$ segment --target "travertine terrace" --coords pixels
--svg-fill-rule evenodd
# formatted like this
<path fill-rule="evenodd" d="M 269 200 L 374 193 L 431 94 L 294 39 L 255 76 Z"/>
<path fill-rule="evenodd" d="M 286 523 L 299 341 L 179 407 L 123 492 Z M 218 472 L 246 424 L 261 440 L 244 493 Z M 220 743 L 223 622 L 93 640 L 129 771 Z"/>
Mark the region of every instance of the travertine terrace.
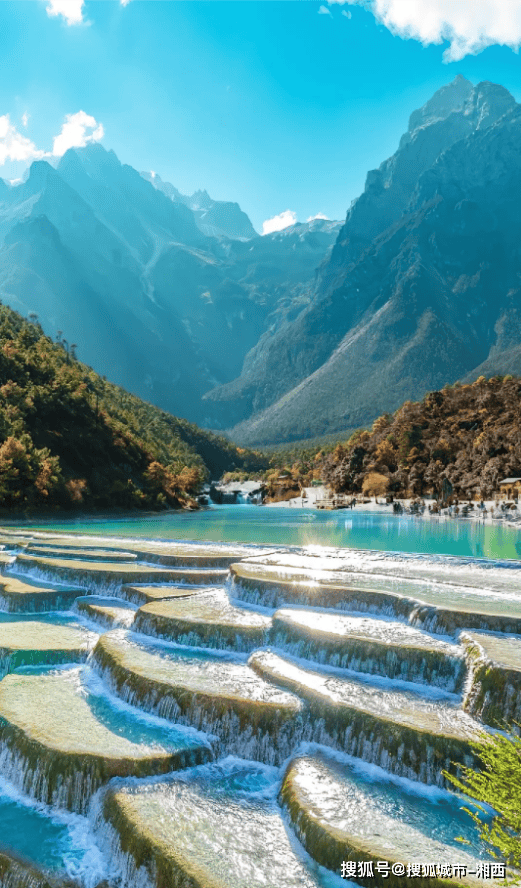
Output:
<path fill-rule="evenodd" d="M 459 799 L 448 791 L 444 771 L 475 763 L 472 741 L 501 722 L 519 719 L 521 598 L 511 577 L 497 569 L 490 590 L 460 570 L 451 575 L 449 562 L 426 579 L 417 568 L 365 568 L 345 550 L 313 552 L 211 544 L 132 542 L 4 529 L 0 589 L 0 773 L 27 798 L 90 818 L 101 849 L 113 863 L 113 884 L 127 888 L 263 888 L 340 886 L 343 859 L 356 862 L 354 881 L 362 885 L 406 884 L 366 873 L 379 862 L 391 868 L 425 863 L 454 866 L 454 874 L 424 880 L 425 886 L 495 884 L 480 877 L 479 859 L 486 854 L 475 839 L 468 848 L 454 841 L 467 822 Z M 8 846 L 0 858 L 0 885 L 37 887 L 83 885 L 22 856 Z"/>

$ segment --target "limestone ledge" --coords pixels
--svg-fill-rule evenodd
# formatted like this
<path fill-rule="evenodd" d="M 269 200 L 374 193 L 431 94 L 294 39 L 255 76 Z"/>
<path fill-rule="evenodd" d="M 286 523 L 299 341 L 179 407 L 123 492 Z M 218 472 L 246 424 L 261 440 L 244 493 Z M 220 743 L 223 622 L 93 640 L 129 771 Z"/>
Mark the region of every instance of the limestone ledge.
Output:
<path fill-rule="evenodd" d="M 422 628 L 427 631 L 439 634 L 456 635 L 463 629 L 521 634 L 521 609 L 518 602 L 507 601 L 502 610 L 494 602 L 488 603 L 483 600 L 478 606 L 472 607 L 469 601 L 461 601 L 458 607 L 449 607 L 435 606 L 428 604 L 418 603 L 411 614 L 410 619 L 411 624 Z"/>
<path fill-rule="evenodd" d="M 293 656 L 360 672 L 366 672 L 403 680 L 442 687 L 452 692 L 460 691 L 465 675 L 465 661 L 460 647 L 433 637 L 406 624 L 357 616 L 347 616 L 337 612 L 326 613 L 318 611 L 297 609 L 281 609 L 274 614 L 271 641 L 276 648 L 288 649 Z"/>
<path fill-rule="evenodd" d="M 512 598 L 486 600 L 484 596 L 463 587 L 451 590 L 452 604 L 446 602 L 446 590 L 435 591 L 417 590 L 417 598 L 384 588 L 363 588 L 351 577 L 342 577 L 341 571 L 311 571 L 290 566 L 248 561 L 234 564 L 230 568 L 230 583 L 232 595 L 246 602 L 277 608 L 294 605 L 331 608 L 352 613 L 383 615 L 395 617 L 434 634 L 456 636 L 462 628 L 509 632 L 521 634 L 521 602 Z"/>
<path fill-rule="evenodd" d="M 0 545 L 4 545 L 11 550 L 35 549 L 43 553 L 50 550 L 82 554 L 100 552 L 102 557 L 110 557 L 111 552 L 127 558 L 129 556 L 145 562 L 182 567 L 205 567 L 226 568 L 233 562 L 246 557 L 268 556 L 274 550 L 259 546 L 209 542 L 193 543 L 149 542 L 145 540 L 129 548 L 125 539 L 77 534 L 71 529 L 67 534 L 59 534 L 42 531 L 27 532 L 0 528 Z"/>
<path fill-rule="evenodd" d="M 375 763 L 397 775 L 442 786 L 446 783 L 443 771 L 457 772 L 460 765 L 473 766 L 477 764 L 471 744 L 480 734 L 480 725 L 458 708 L 409 693 L 374 686 L 365 682 L 350 681 L 299 666 L 269 651 L 254 652 L 248 660 L 250 667 L 268 680 L 299 695 L 307 704 L 309 723 L 304 731 L 305 738 Z"/>
<path fill-rule="evenodd" d="M 194 584 L 165 585 L 159 584 L 124 584 L 118 594 L 118 595 L 130 603 L 140 606 L 153 602 L 165 599 L 186 599 L 206 593 L 208 587 Z"/>
<path fill-rule="evenodd" d="M 84 696 L 78 692 L 77 671 L 65 670 L 60 672 L 37 675 L 8 674 L 0 683 L 0 765 L 3 773 L 16 785 L 30 796 L 50 805 L 54 804 L 79 813 L 86 813 L 91 797 L 96 790 L 114 776 L 139 777 L 163 773 L 207 760 L 210 753 L 206 747 L 154 748 L 132 742 L 104 725 L 95 715 Z"/>
<path fill-rule="evenodd" d="M 79 559 L 83 561 L 92 561 L 98 563 L 136 563 L 137 557 L 135 553 L 116 550 L 117 551 L 109 551 L 100 548 L 96 549 L 89 549 L 58 546 L 47 547 L 28 545 L 24 550 L 23 554 L 32 557 L 67 559 Z"/>
<path fill-rule="evenodd" d="M 189 725 L 219 737 L 227 751 L 271 764 L 281 764 L 301 737 L 301 701 L 293 694 L 280 690 L 258 675 L 245 664 L 220 658 L 215 655 L 204 658 L 197 654 L 177 653 L 139 642 L 140 637 L 121 630 L 115 630 L 100 637 L 93 653 L 94 664 L 104 680 L 127 702 L 172 721 Z"/>
<path fill-rule="evenodd" d="M 506 637 L 480 632 L 462 632 L 461 641 L 465 648 L 469 671 L 468 690 L 463 704 L 465 710 L 488 725 L 501 728 L 521 721 L 521 637 Z"/>
<path fill-rule="evenodd" d="M 101 564 L 82 560 L 37 557 L 20 554 L 10 570 L 20 573 L 29 573 L 39 578 L 69 582 L 88 589 L 119 589 L 123 584 L 136 583 L 200 582 L 204 577 L 208 583 L 219 583 L 226 575 L 226 571 L 207 573 L 169 569 L 152 566 L 144 566 L 134 563 L 125 564 L 106 562 Z"/>
<path fill-rule="evenodd" d="M 4 575 L 0 579 L 0 609 L 13 613 L 40 613 L 55 610 L 67 610 L 78 596 L 82 594 L 82 589 L 78 586 L 69 586 L 63 585 L 52 588 L 46 588 L 24 581 L 17 577 Z"/>
<path fill-rule="evenodd" d="M 21 860 L 11 853 L 0 851 L 0 888 L 79 888 L 78 883 L 67 878 L 58 876 L 51 873 L 47 873 L 30 863 Z"/>
<path fill-rule="evenodd" d="M 103 800 L 104 830 L 109 832 L 112 854 L 125 863 L 125 871 L 131 874 L 132 883 L 149 888 L 271 888 L 318 888 L 326 882 L 317 878 L 316 871 L 304 861 L 289 836 L 278 807 L 273 801 L 236 796 L 232 792 L 212 791 L 211 778 L 206 785 L 195 785 L 188 779 L 185 783 L 173 775 L 158 784 L 138 787 L 108 787 Z"/>
<path fill-rule="evenodd" d="M 53 664 L 82 661 L 86 659 L 97 638 L 95 634 L 79 627 L 29 620 L 31 621 L 4 622 L 0 623 L 0 675 L 4 675 L 8 672 L 22 665 Z"/>
<path fill-rule="evenodd" d="M 122 626 L 129 627 L 133 622 L 135 615 L 135 609 L 130 605 L 116 598 L 103 598 L 95 596 L 87 596 L 76 599 L 74 606 L 78 613 L 95 622 L 104 627 L 113 628 L 116 626 Z"/>
<path fill-rule="evenodd" d="M 312 573 L 287 570 L 262 564 L 244 563 L 234 563 L 230 568 L 230 583 L 233 596 L 246 602 L 279 608 L 288 605 L 302 605 L 314 607 L 330 607 L 348 611 L 386 614 L 407 618 L 417 604 L 416 600 L 390 592 L 357 588 L 342 582 L 341 575 L 336 583 L 333 576 L 329 582 L 316 579 Z"/>
<path fill-rule="evenodd" d="M 499 888 L 499 880 L 483 880 L 469 874 L 476 871 L 476 860 L 461 849 L 450 847 L 429 837 L 424 832 L 395 819 L 372 806 L 370 795 L 358 805 L 352 788 L 343 784 L 343 769 L 339 764 L 320 755 L 303 756 L 289 763 L 282 782 L 280 801 L 298 837 L 308 852 L 317 862 L 340 874 L 343 861 L 372 862 L 374 876 L 355 876 L 356 883 L 373 888 L 415 888 L 455 888 L 460 885 L 469 888 Z M 411 863 L 459 864 L 467 868 L 466 875 L 451 878 L 397 876 L 392 873 L 392 866 L 397 863 L 406 866 Z M 377 868 L 377 861 L 386 861 L 389 865 L 388 875 L 384 876 Z"/>
<path fill-rule="evenodd" d="M 175 546 L 156 547 L 140 545 L 139 549 L 132 550 L 140 561 L 174 567 L 192 569 L 216 569 L 227 570 L 232 563 L 251 550 L 246 547 L 231 547 L 224 544 L 220 546 L 211 543 L 198 546 L 180 544 Z"/>
<path fill-rule="evenodd" d="M 136 631 L 153 636 L 188 644 L 220 649 L 229 648 L 239 651 L 251 651 L 266 643 L 268 632 L 271 626 L 271 619 L 267 616 L 230 605 L 226 595 L 218 590 L 213 594 L 209 593 L 190 598 L 166 599 L 146 604 L 137 611 L 133 627 Z"/>
<path fill-rule="evenodd" d="M 181 547 L 174 551 L 146 548 L 123 550 L 109 547 L 101 548 L 95 548 L 52 545 L 28 545 L 17 547 L 20 551 L 29 556 L 51 558 L 71 559 L 78 558 L 85 561 L 129 563 L 140 563 L 188 569 L 220 569 L 227 570 L 230 564 L 240 556 L 240 552 L 218 553 L 195 552 L 191 549 L 185 550 Z"/>

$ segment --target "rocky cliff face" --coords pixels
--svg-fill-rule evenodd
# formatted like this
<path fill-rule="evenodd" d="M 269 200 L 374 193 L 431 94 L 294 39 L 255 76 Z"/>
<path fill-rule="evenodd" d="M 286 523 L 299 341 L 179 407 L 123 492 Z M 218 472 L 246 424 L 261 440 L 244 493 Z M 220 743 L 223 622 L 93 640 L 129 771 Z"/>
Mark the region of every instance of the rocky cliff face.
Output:
<path fill-rule="evenodd" d="M 520 290 L 521 255 L 517 239 L 521 215 L 516 197 L 521 186 L 521 110 L 507 90 L 487 82 L 473 87 L 460 77 L 411 116 L 410 126 L 394 156 L 368 176 L 365 192 L 352 206 L 329 259 L 320 267 L 311 301 L 294 321 L 264 341 L 256 351 L 256 372 L 233 384 L 247 403 L 266 409 L 233 429 L 236 440 L 274 441 L 295 439 L 364 425 L 380 414 L 459 378 L 508 371 L 521 372 Z"/>

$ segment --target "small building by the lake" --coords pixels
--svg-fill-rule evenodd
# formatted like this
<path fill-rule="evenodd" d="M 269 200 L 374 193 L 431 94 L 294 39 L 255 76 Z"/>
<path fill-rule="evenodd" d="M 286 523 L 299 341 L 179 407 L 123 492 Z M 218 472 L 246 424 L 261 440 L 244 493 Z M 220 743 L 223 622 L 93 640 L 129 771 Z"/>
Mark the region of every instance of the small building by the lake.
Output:
<path fill-rule="evenodd" d="M 499 482 L 499 489 L 498 496 L 500 499 L 513 500 L 518 500 L 521 495 L 521 477 L 513 477 L 507 478 Z"/>

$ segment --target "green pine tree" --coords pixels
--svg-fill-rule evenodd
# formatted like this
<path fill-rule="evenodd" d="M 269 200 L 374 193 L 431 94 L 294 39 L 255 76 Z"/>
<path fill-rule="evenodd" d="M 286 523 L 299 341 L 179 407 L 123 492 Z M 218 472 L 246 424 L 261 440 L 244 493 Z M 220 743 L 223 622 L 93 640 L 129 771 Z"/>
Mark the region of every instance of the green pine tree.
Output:
<path fill-rule="evenodd" d="M 510 869 L 521 870 L 521 738 L 510 730 L 500 734 L 484 735 L 481 740 L 473 744 L 473 751 L 481 761 L 481 768 L 477 770 L 464 766 L 460 780 L 447 772 L 443 774 L 455 787 L 473 800 L 472 808 L 464 808 L 480 829 L 480 837 L 488 846 L 488 852 L 494 859 L 505 862 Z M 509 871 L 508 876 L 509 884 L 520 884 L 521 873 Z M 482 804 L 475 805 L 474 800 Z"/>

